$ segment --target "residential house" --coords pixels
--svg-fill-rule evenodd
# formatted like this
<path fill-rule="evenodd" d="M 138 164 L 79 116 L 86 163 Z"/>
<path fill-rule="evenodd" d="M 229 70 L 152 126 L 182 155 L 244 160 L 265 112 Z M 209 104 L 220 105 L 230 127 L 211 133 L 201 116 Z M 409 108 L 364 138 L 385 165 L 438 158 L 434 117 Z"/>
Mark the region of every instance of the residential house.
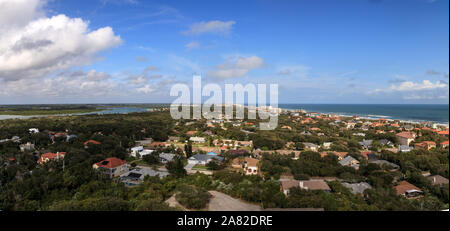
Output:
<path fill-rule="evenodd" d="M 27 144 L 22 144 L 19 146 L 21 151 L 23 152 L 26 151 L 33 150 L 35 149 L 35 145 L 29 142 L 25 143 Z"/>
<path fill-rule="evenodd" d="M 189 158 L 188 159 L 188 164 L 196 164 L 205 165 L 211 161 L 215 160 L 221 162 L 225 159 L 224 158 L 220 156 L 210 155 L 201 154 L 197 154 L 193 156 Z"/>
<path fill-rule="evenodd" d="M 434 175 L 426 177 L 429 181 L 430 180 L 433 185 L 438 185 L 443 186 L 441 185 L 449 184 L 449 180 L 446 178 L 442 176 L 438 175 Z"/>
<path fill-rule="evenodd" d="M 66 142 L 68 142 L 73 139 L 77 139 L 78 137 L 79 136 L 75 135 L 71 134 L 73 135 L 67 135 L 66 138 Z"/>
<path fill-rule="evenodd" d="M 312 143 L 306 142 L 303 143 L 304 145 L 305 150 L 314 151 L 316 152 L 318 149 L 318 145 Z"/>
<path fill-rule="evenodd" d="M 420 197 L 424 194 L 422 190 L 406 181 L 401 181 L 395 186 L 394 187 L 397 193 L 397 195 L 401 195 L 407 198 L 411 198 L 411 199 Z"/>
<path fill-rule="evenodd" d="M 352 157 L 352 156 L 348 156 L 339 161 L 339 164 L 342 166 L 346 166 L 351 167 L 357 169 L 359 169 L 359 161 Z"/>
<path fill-rule="evenodd" d="M 201 137 L 190 137 L 190 138 L 189 140 L 194 143 L 205 143 L 205 138 Z"/>
<path fill-rule="evenodd" d="M 58 152 L 56 153 L 45 153 L 41 155 L 37 162 L 40 164 L 42 164 L 46 163 L 50 161 L 56 160 L 60 160 L 64 158 L 66 154 L 66 152 Z"/>
<path fill-rule="evenodd" d="M 389 140 L 385 139 L 382 139 L 378 140 L 378 142 L 379 144 L 384 146 L 393 147 L 394 144 Z"/>
<path fill-rule="evenodd" d="M 166 147 L 166 143 L 164 142 L 152 142 L 149 146 L 150 149 L 154 150 L 158 148 L 162 148 Z"/>
<path fill-rule="evenodd" d="M 397 134 L 396 133 L 396 137 L 398 141 L 398 142 L 400 145 L 404 145 L 409 146 L 410 143 L 413 142 L 416 137 L 416 134 L 413 132 L 401 132 Z"/>
<path fill-rule="evenodd" d="M 440 143 L 441 148 L 447 148 L 449 145 L 449 141 L 447 140 L 448 141 L 444 141 Z"/>
<path fill-rule="evenodd" d="M 364 140 L 358 143 L 365 149 L 369 149 L 371 146 L 373 141 L 372 140 L 368 140 L 362 139 Z"/>
<path fill-rule="evenodd" d="M 409 131 L 414 129 L 414 126 L 409 124 L 407 124 L 403 126 L 404 130 Z"/>
<path fill-rule="evenodd" d="M 157 176 L 160 178 L 164 178 L 164 177 L 169 175 L 170 174 L 166 171 L 156 171 L 149 167 L 139 166 L 134 169 L 121 175 L 119 180 L 123 183 L 128 186 L 133 186 L 141 184 L 144 180 L 145 176 L 150 176 L 154 177 Z"/>
<path fill-rule="evenodd" d="M 164 164 L 173 160 L 176 155 L 177 154 L 169 153 L 161 153 L 160 155 L 159 153 L 159 158 L 161 163 L 165 163 Z"/>
<path fill-rule="evenodd" d="M 283 180 L 285 181 L 281 181 L 281 189 L 283 193 L 287 196 L 290 194 L 290 190 L 295 187 L 300 187 L 300 182 L 297 180 Z"/>
<path fill-rule="evenodd" d="M 365 190 L 373 188 L 369 185 L 369 184 L 365 182 L 355 183 L 349 183 L 343 182 L 342 185 L 347 188 L 354 194 L 363 194 Z"/>
<path fill-rule="evenodd" d="M 306 181 L 299 181 L 299 185 L 301 189 L 310 190 L 320 190 L 328 192 L 332 191 L 331 190 L 330 188 L 324 180 L 308 180 Z"/>
<path fill-rule="evenodd" d="M 330 153 L 332 153 L 332 154 L 337 156 L 338 158 L 338 160 L 342 160 L 343 159 L 347 156 L 348 152 L 342 152 L 334 151 Z"/>
<path fill-rule="evenodd" d="M 102 143 L 94 140 L 89 140 L 85 142 L 84 143 L 84 148 L 87 149 L 89 145 L 99 145 Z"/>
<path fill-rule="evenodd" d="M 131 151 L 130 156 L 135 157 L 137 157 L 139 154 L 139 157 L 143 157 L 143 156 L 151 154 L 154 150 L 144 149 L 143 146 L 136 146 L 138 147 L 131 148 Z"/>
<path fill-rule="evenodd" d="M 248 175 L 255 175 L 259 173 L 259 160 L 254 158 L 249 157 L 245 157 L 243 158 L 239 157 L 232 160 L 232 167 L 236 168 L 243 169 L 245 174 Z"/>
<path fill-rule="evenodd" d="M 325 142 L 322 144 L 322 148 L 327 149 L 329 149 L 331 147 L 332 143 L 333 142 Z"/>
<path fill-rule="evenodd" d="M 129 168 L 127 162 L 118 158 L 115 157 L 111 157 L 97 163 L 93 164 L 93 168 L 97 170 L 99 170 L 110 178 L 117 177 L 129 171 Z"/>
<path fill-rule="evenodd" d="M 356 123 L 352 122 L 349 122 L 345 123 L 346 130 L 347 129 L 353 129 L 355 127 Z"/>
<path fill-rule="evenodd" d="M 410 146 L 406 145 L 400 145 L 398 149 L 398 152 L 409 152 L 413 150 L 414 148 Z"/>
<path fill-rule="evenodd" d="M 132 148 L 131 147 L 131 151 L 130 155 L 134 157 L 136 157 L 136 155 L 140 153 L 140 152 L 144 150 L 143 146 L 137 146 Z"/>
<path fill-rule="evenodd" d="M 187 131 L 186 134 L 187 136 L 191 136 L 195 135 L 197 131 Z"/>
<path fill-rule="evenodd" d="M 235 141 L 234 145 L 236 146 L 234 147 L 240 147 L 238 146 L 245 147 L 252 147 L 253 145 L 253 141 Z"/>
<path fill-rule="evenodd" d="M 168 138 L 168 142 L 175 142 L 176 143 L 180 141 L 180 137 L 173 136 L 169 136 Z"/>
<path fill-rule="evenodd" d="M 376 156 L 373 152 L 369 151 L 361 151 L 360 153 L 365 159 L 369 160 L 369 158 L 374 158 L 374 154 L 376 158 Z"/>
<path fill-rule="evenodd" d="M 30 134 L 39 133 L 39 129 L 37 128 L 30 128 L 29 131 Z"/>
<path fill-rule="evenodd" d="M 432 141 L 422 141 L 424 142 L 416 143 L 414 144 L 414 148 L 419 149 L 429 150 L 433 148 L 436 148 L 436 143 Z"/>

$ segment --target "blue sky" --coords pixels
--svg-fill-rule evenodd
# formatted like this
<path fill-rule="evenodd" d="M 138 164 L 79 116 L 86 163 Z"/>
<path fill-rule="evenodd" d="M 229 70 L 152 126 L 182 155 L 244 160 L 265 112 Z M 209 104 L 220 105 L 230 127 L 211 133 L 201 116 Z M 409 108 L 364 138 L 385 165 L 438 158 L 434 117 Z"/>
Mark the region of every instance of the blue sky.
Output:
<path fill-rule="evenodd" d="M 17 39 L 3 47 L 12 53 L 4 58 L 10 65 L 0 65 L 0 103 L 58 103 L 171 102 L 174 98 L 168 97 L 170 86 L 175 83 L 191 83 L 193 73 L 202 75 L 204 83 L 279 83 L 279 103 L 448 103 L 449 43 L 449 2 L 442 0 L 368 0 L 338 1 L 331 0 L 303 1 L 154 1 L 134 0 L 44 1 L 29 0 L 36 4 L 34 9 L 26 10 L 24 5 L 4 7 L 10 12 L 16 11 L 21 15 L 33 14 L 19 25 L 9 26 L 13 16 L 0 18 L 0 25 L 6 33 L 0 36 L 0 41 Z M 53 22 L 62 27 L 61 32 L 46 32 L 31 30 L 31 24 L 43 29 Z M 34 62 L 27 67 L 20 64 L 26 53 Z M 35 44 L 39 44 L 40 53 L 36 53 Z M 40 62 L 38 55 L 47 52 Z M 27 51 L 31 43 L 34 51 Z M 67 50 L 60 47 L 75 47 Z M 77 30 L 84 26 L 86 30 Z M 21 50 L 17 51 L 18 43 Z"/>

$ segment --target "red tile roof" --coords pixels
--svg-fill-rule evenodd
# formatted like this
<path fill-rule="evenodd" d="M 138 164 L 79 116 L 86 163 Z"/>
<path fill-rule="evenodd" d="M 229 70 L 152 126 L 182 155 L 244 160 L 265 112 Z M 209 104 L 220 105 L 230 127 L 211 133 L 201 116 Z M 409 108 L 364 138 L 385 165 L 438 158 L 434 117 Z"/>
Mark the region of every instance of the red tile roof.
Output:
<path fill-rule="evenodd" d="M 126 164 L 126 161 L 115 157 L 111 157 L 97 163 L 94 164 L 98 166 L 98 167 L 111 168 L 115 168 L 124 164 Z"/>
<path fill-rule="evenodd" d="M 186 135 L 193 135 L 197 132 L 195 131 L 188 131 L 187 130 Z"/>
<path fill-rule="evenodd" d="M 406 191 L 412 190 L 416 190 L 421 191 L 421 189 L 413 185 L 406 181 L 402 181 L 397 183 L 399 184 L 393 188 L 397 189 L 396 190 L 398 195 L 402 195 L 406 193 Z"/>
<path fill-rule="evenodd" d="M 89 144 L 93 144 L 97 145 L 102 144 L 100 142 L 93 140 L 89 140 L 85 142 L 84 143 L 85 146 Z"/>
<path fill-rule="evenodd" d="M 372 154 L 372 151 L 362 151 L 361 154 L 363 156 L 367 159 L 369 159 L 369 156 L 367 155 Z"/>
<path fill-rule="evenodd" d="M 414 133 L 408 132 L 402 132 L 395 135 L 397 136 L 408 139 L 414 139 L 415 137 Z"/>

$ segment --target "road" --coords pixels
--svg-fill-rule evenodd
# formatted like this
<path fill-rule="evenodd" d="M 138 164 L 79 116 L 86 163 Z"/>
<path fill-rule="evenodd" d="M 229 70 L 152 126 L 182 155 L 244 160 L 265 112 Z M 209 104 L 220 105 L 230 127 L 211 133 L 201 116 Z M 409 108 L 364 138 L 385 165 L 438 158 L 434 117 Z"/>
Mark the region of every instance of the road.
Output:
<path fill-rule="evenodd" d="M 220 192 L 214 191 L 209 191 L 209 193 L 213 196 L 208 206 L 208 211 L 261 211 L 261 207 L 257 205 L 248 203 L 243 201 L 239 199 L 236 199 Z"/>

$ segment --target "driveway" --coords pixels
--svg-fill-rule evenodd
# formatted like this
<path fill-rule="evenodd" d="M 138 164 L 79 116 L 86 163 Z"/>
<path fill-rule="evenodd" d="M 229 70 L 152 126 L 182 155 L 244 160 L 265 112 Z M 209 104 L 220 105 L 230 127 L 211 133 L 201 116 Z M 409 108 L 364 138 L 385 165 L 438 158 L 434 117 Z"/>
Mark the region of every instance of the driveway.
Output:
<path fill-rule="evenodd" d="M 193 163 L 189 164 L 189 163 L 183 168 L 187 171 L 193 170 L 191 169 L 197 164 L 191 164 Z"/>
<path fill-rule="evenodd" d="M 261 207 L 258 205 L 248 203 L 243 201 L 239 199 L 236 199 L 220 192 L 214 191 L 209 191 L 209 192 L 212 196 L 212 197 L 208 206 L 208 211 L 261 211 Z"/>

